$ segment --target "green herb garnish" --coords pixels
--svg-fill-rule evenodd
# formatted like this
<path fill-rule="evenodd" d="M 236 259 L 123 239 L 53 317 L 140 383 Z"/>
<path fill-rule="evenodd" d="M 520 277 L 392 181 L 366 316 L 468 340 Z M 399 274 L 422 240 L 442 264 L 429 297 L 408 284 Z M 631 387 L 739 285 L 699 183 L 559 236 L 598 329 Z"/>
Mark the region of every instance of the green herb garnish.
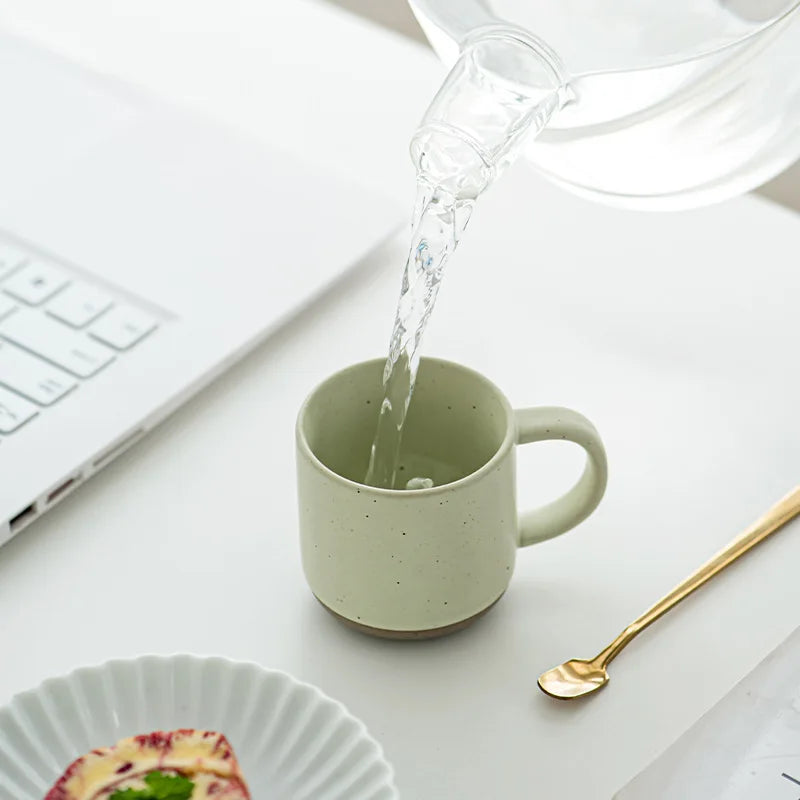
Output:
<path fill-rule="evenodd" d="M 191 800 L 194 788 L 194 783 L 185 777 L 177 775 L 165 775 L 159 771 L 155 771 L 148 774 L 144 779 L 147 789 L 129 789 L 115 791 L 108 800 Z"/>

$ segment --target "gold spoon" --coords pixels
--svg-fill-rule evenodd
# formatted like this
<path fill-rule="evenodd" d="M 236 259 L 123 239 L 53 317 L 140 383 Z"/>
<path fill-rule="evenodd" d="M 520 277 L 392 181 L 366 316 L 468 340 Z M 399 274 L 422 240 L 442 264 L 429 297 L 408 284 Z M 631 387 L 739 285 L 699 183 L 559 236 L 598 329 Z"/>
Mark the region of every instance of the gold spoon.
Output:
<path fill-rule="evenodd" d="M 800 513 L 800 485 L 770 509 L 749 528 L 627 627 L 613 642 L 592 660 L 577 659 L 568 661 L 542 674 L 538 680 L 539 687 L 547 694 L 558 699 L 571 699 L 587 695 L 605 686 L 609 679 L 607 668 L 610 663 L 636 636 L 693 592 Z"/>

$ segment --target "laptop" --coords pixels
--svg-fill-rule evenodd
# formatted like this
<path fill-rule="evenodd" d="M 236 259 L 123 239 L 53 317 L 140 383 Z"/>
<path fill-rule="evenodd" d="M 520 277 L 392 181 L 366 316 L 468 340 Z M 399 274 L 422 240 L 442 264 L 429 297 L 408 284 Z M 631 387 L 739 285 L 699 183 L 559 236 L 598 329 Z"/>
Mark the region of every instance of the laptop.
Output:
<path fill-rule="evenodd" d="M 5 543 L 127 449 L 208 382 L 240 358 L 397 229 L 403 217 L 397 207 L 336 175 L 331 175 L 123 83 L 94 74 L 23 39 L 0 33 L 0 498 L 0 544 Z"/>

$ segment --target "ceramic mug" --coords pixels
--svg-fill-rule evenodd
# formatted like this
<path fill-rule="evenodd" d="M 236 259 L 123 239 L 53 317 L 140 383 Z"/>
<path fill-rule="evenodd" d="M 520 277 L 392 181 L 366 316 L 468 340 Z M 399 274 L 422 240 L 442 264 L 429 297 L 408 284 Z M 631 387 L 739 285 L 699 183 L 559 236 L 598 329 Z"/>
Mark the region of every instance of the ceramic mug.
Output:
<path fill-rule="evenodd" d="M 398 474 L 404 486 L 406 478 L 431 477 L 437 485 L 428 489 L 384 489 L 363 485 L 383 394 L 383 359 L 356 364 L 330 377 L 311 393 L 299 412 L 296 431 L 300 538 L 303 569 L 316 599 L 341 620 L 367 633 L 393 638 L 426 638 L 456 631 L 487 611 L 504 594 L 512 575 L 517 549 L 560 535 L 583 521 L 600 503 L 607 481 L 606 455 L 598 432 L 584 416 L 565 408 L 543 407 L 514 410 L 499 389 L 479 373 L 454 363 L 430 358 L 422 360 L 404 431 Z M 554 439 L 573 441 L 586 450 L 586 467 L 574 488 L 548 505 L 518 514 L 516 502 L 515 451 L 518 444 Z"/>

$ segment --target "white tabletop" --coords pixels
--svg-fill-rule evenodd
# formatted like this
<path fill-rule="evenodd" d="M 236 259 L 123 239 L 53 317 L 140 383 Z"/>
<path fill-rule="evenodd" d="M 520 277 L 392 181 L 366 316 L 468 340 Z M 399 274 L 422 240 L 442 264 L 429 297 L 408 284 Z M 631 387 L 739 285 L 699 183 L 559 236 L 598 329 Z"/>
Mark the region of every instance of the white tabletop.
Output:
<path fill-rule="evenodd" d="M 442 291 L 425 346 L 426 352 L 464 362 L 490 375 L 516 404 L 566 404 L 593 418 L 607 444 L 611 473 L 607 496 L 597 513 L 571 534 L 520 554 L 511 588 L 495 609 L 471 629 L 447 639 L 424 643 L 387 643 L 345 630 L 321 609 L 304 584 L 297 544 L 293 452 L 293 418 L 305 394 L 324 376 L 350 362 L 381 354 L 388 337 L 404 252 L 399 236 L 340 286 L 177 413 L 156 432 L 0 551 L 0 699 L 78 665 L 149 652 L 217 653 L 286 670 L 343 701 L 383 743 L 405 798 L 606 800 L 702 714 L 800 622 L 800 525 L 793 524 L 641 637 L 613 664 L 611 686 L 588 702 L 569 705 L 549 700 L 534 687 L 537 673 L 569 657 L 593 655 L 633 618 L 800 480 L 796 309 L 800 304 L 797 257 L 800 223 L 791 213 L 749 197 L 707 210 L 659 216 L 622 212 L 588 204 L 549 186 L 520 164 L 482 201 Z M 326 57 L 370 51 L 372 84 L 394 74 L 391 91 L 373 99 L 371 136 L 384 127 L 386 139 L 364 146 L 380 180 L 397 180 L 390 190 L 409 194 L 407 166 L 380 148 L 403 139 L 424 99 L 415 93 L 439 71 L 423 51 L 361 24 L 298 2 L 288 5 L 322 41 L 333 38 Z M 520 499 L 530 505 L 560 491 L 579 469 L 579 456 L 565 445 L 550 442 L 520 451 Z M 361 71 L 340 88 L 342 107 L 354 109 L 365 80 Z M 353 127 L 344 136 L 340 117 L 328 127 L 355 151 Z M 96 635 L 82 632 L 88 619 Z"/>

